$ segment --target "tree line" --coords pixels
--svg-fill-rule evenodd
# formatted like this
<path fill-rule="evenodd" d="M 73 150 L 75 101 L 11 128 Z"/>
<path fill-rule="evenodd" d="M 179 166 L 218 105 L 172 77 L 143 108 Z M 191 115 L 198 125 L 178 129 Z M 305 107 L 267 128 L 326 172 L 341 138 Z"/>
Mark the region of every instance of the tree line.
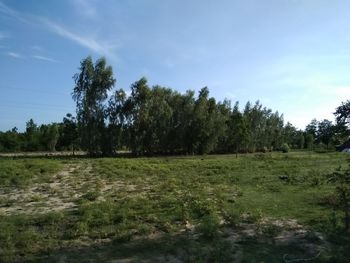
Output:
<path fill-rule="evenodd" d="M 146 78 L 142 78 L 131 85 L 131 94 L 127 94 L 123 89 L 112 90 L 117 80 L 114 77 L 112 67 L 108 65 L 105 59 L 101 58 L 94 62 L 90 56 L 81 61 L 78 73 L 73 76 L 75 84 L 72 95 L 76 105 L 76 118 L 71 113 L 64 117 L 62 122 L 39 126 L 35 124 L 33 120 L 28 121 L 25 132 L 19 133 L 15 128 L 9 131 L 0 133 L 0 151 L 26 151 L 83 150 L 93 156 L 104 155 L 114 155 L 119 150 L 129 150 L 135 155 L 229 153 L 265 151 L 279 150 L 286 147 L 302 149 L 307 148 L 324 147 L 328 149 L 347 140 L 349 133 L 350 100 L 337 108 L 335 125 L 329 120 L 318 121 L 313 119 L 303 132 L 289 123 L 284 124 L 283 115 L 266 108 L 258 101 L 253 104 L 248 101 L 241 111 L 238 102 L 232 104 L 227 99 L 221 102 L 210 96 L 208 87 L 202 88 L 197 95 L 191 90 L 181 93 L 169 88 L 157 85 L 153 86 L 149 85 Z"/>

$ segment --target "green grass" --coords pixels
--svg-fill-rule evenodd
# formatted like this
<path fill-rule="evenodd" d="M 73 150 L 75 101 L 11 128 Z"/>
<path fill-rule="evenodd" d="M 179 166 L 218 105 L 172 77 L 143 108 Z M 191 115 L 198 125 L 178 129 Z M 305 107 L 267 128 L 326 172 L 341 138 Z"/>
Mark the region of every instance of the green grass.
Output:
<path fill-rule="evenodd" d="M 34 182 L 41 182 L 49 180 L 51 175 L 60 170 L 62 166 L 60 162 L 56 160 L 44 159 L 16 159 L 0 158 L 0 186 L 4 187 L 8 186 L 12 186 L 19 187 L 27 186 Z"/>
<path fill-rule="evenodd" d="M 16 261 L 31 261 L 54 262 L 60 260 L 60 256 L 64 255 L 72 262 L 78 262 L 83 258 L 98 261 L 119 258 L 131 258 L 136 261 L 147 258 L 165 261 L 173 256 L 183 261 L 192 262 L 232 262 L 239 253 L 242 260 L 249 262 L 262 261 L 281 262 L 281 257 L 292 250 L 301 256 L 305 251 L 296 245 L 284 246 L 264 242 L 270 240 L 282 230 L 264 224 L 260 238 L 240 240 L 236 248 L 228 238 L 231 232 L 241 233 L 242 229 L 241 222 L 257 226 L 265 218 L 286 220 L 295 219 L 308 230 L 328 233 L 333 209 L 321 201 L 332 192 L 334 187 L 324 182 L 325 176 L 340 167 L 346 168 L 348 156 L 340 153 L 327 153 L 291 152 L 286 154 L 274 153 L 241 155 L 237 158 L 233 155 L 217 155 L 185 157 L 73 159 L 68 161 L 69 165 L 78 168 L 70 173 L 70 180 L 83 185 L 75 188 L 71 199 L 77 204 L 75 209 L 43 214 L 16 214 L 0 216 L 0 259 L 6 262 Z M 14 160 L 8 159 L 0 159 L 0 188 L 42 184 L 65 165 L 61 160 L 49 159 L 19 159 Z M 347 235 L 342 235 L 340 247 L 336 251 L 338 259 L 346 253 Z M 340 217 L 340 212 L 335 210 L 336 216 Z M 2 202 L 11 203 L 8 199 Z"/>

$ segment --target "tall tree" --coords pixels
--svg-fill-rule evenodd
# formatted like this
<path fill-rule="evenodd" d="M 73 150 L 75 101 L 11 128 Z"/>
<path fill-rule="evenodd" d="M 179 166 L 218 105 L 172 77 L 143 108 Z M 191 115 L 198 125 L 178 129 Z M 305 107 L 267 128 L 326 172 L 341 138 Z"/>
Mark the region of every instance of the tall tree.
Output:
<path fill-rule="evenodd" d="M 106 130 L 105 123 L 105 102 L 108 96 L 108 91 L 112 89 L 116 81 L 113 76 L 113 71 L 111 66 L 107 66 L 105 58 L 98 59 L 94 65 L 91 57 L 87 57 L 81 61 L 80 68 L 80 72 L 74 75 L 75 85 L 72 96 L 76 103 L 77 111 L 77 116 L 78 126 L 81 137 L 81 147 L 91 155 L 105 154 L 103 146 L 103 137 Z"/>
<path fill-rule="evenodd" d="M 197 99 L 194 105 L 193 117 L 191 130 L 192 146 L 192 152 L 201 154 L 208 153 L 214 150 L 217 144 L 219 136 L 221 136 L 222 128 L 225 122 L 221 117 L 220 111 L 219 111 L 214 98 L 209 98 L 209 91 L 207 87 L 203 87 L 200 91 Z"/>
<path fill-rule="evenodd" d="M 107 131 L 104 136 L 103 145 L 104 151 L 110 154 L 114 154 L 117 149 L 123 147 L 123 136 L 125 129 L 125 108 L 126 94 L 123 89 L 119 89 L 113 94 L 109 100 L 108 104 L 108 108 L 106 110 L 106 114 L 108 117 L 108 122 Z"/>
<path fill-rule="evenodd" d="M 149 99 L 151 95 L 151 91 L 147 83 L 147 79 L 143 77 L 131 85 L 131 95 L 125 103 L 125 111 L 126 115 L 127 127 L 129 134 L 128 142 L 130 147 L 132 151 L 135 155 L 139 155 L 143 154 L 147 151 L 146 147 L 147 143 L 148 129 L 148 120 L 149 122 L 148 109 Z"/>
<path fill-rule="evenodd" d="M 229 148 L 229 152 L 234 153 L 236 153 L 236 157 L 239 151 L 246 151 L 247 144 L 248 140 L 248 133 L 247 126 L 245 120 L 245 119 L 242 114 L 239 110 L 239 105 L 237 101 L 231 113 L 230 118 L 228 122 L 227 141 L 227 144 Z"/>

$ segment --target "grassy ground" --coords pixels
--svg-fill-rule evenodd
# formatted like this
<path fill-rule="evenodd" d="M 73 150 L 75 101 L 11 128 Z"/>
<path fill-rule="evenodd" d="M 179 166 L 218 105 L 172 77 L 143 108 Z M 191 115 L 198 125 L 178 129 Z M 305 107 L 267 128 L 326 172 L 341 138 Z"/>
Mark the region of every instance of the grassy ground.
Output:
<path fill-rule="evenodd" d="M 287 154 L 274 153 L 241 155 L 222 155 L 190 157 L 132 158 L 105 158 L 97 159 L 53 157 L 49 158 L 0 158 L 0 261 L 9 262 L 119 262 L 141 261 L 158 262 L 170 261 L 201 262 L 290 262 L 295 259 L 315 258 L 315 261 L 345 261 L 349 255 L 349 235 L 339 234 L 341 213 L 328 205 L 327 201 L 335 187 L 324 182 L 325 176 L 335 170 L 346 168 L 348 155 L 337 153 L 292 152 Z"/>

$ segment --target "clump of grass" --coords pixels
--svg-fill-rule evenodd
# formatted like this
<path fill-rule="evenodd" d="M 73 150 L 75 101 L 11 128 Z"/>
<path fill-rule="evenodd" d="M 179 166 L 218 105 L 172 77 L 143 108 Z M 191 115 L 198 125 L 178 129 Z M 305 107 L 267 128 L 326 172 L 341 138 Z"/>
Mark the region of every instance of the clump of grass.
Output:
<path fill-rule="evenodd" d="M 202 218 L 200 223 L 198 227 L 197 228 L 198 232 L 202 234 L 204 238 L 211 239 L 212 239 L 218 236 L 220 227 L 220 220 L 217 214 L 209 214 L 207 215 L 206 215 Z"/>

